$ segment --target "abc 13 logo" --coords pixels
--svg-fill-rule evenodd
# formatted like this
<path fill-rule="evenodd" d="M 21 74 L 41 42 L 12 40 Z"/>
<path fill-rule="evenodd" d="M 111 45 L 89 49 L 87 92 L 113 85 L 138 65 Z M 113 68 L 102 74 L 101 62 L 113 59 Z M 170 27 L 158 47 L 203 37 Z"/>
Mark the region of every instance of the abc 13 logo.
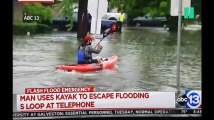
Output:
<path fill-rule="evenodd" d="M 185 90 L 185 93 L 184 94 L 179 96 L 177 99 L 177 103 L 182 106 L 186 106 L 186 108 L 192 109 L 196 109 L 201 108 L 202 100 L 201 95 L 201 91 L 195 90 Z"/>

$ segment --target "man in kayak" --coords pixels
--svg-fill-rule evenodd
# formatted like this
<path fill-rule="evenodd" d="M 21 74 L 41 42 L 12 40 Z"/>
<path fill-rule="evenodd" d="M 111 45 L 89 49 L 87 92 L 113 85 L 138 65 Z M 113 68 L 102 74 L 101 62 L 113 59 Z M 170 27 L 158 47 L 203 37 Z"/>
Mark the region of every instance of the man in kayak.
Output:
<path fill-rule="evenodd" d="M 103 47 L 99 44 L 98 43 L 97 49 L 92 47 L 91 45 L 93 38 L 87 35 L 86 35 L 84 39 L 84 43 L 79 46 L 77 55 L 78 61 L 77 60 L 78 64 L 85 64 L 100 63 L 101 61 L 101 59 L 92 59 L 92 53 L 99 54 L 101 52 L 102 48 Z"/>

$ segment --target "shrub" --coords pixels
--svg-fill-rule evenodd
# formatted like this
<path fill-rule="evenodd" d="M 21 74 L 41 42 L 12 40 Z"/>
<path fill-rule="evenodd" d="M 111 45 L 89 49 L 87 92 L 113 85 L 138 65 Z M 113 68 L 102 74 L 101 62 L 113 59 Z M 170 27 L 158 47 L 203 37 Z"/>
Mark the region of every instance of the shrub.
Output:
<path fill-rule="evenodd" d="M 13 23 L 13 34 L 26 34 L 28 32 L 32 33 L 30 34 L 35 34 L 37 29 L 37 24 L 35 23 Z"/>
<path fill-rule="evenodd" d="M 48 25 L 33 23 L 13 23 L 13 34 L 25 35 L 28 31 L 29 32 L 32 34 L 41 33 L 50 33 L 52 31 L 51 27 L 48 26 Z"/>
<path fill-rule="evenodd" d="M 53 29 L 49 26 L 44 24 L 37 24 L 37 33 L 50 33 L 52 30 Z"/>

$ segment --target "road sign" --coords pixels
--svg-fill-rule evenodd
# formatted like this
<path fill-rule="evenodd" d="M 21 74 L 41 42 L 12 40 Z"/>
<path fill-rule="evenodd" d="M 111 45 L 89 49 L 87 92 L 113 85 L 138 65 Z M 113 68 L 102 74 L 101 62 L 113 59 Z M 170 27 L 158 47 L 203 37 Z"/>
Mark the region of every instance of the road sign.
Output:
<path fill-rule="evenodd" d="M 88 10 L 92 17 L 91 26 L 91 33 L 98 34 L 100 34 L 101 26 L 101 17 L 103 17 L 107 12 L 107 8 L 108 4 L 107 0 L 89 0 L 88 3 Z"/>
<path fill-rule="evenodd" d="M 170 12 L 171 16 L 178 16 L 179 4 L 179 0 L 171 0 L 171 5 Z M 191 5 L 191 0 L 182 0 L 182 17 L 184 14 L 184 8 L 192 6 Z"/>
<path fill-rule="evenodd" d="M 189 7 L 191 8 L 186 7 L 185 9 L 184 7 L 184 19 L 189 19 L 187 18 L 191 19 L 194 19 L 194 7 Z"/>

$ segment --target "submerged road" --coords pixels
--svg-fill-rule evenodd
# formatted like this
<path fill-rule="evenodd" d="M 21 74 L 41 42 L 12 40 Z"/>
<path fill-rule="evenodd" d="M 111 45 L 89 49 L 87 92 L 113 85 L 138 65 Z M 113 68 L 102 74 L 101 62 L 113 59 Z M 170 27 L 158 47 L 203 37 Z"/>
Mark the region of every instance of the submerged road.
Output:
<path fill-rule="evenodd" d="M 102 41 L 103 51 L 98 55 L 94 55 L 94 57 L 107 57 L 115 54 L 119 56 L 119 61 L 115 69 L 111 70 L 105 70 L 92 73 L 81 73 L 56 71 L 55 66 L 59 64 L 70 64 L 76 62 L 76 53 L 79 42 L 75 37 L 75 33 L 58 33 L 30 36 L 14 36 L 13 45 L 13 94 L 23 94 L 25 88 L 54 87 L 82 86 L 87 85 L 94 86 L 95 91 L 103 92 L 118 91 L 122 92 L 131 91 L 176 91 L 176 52 L 177 34 L 164 31 L 161 29 L 152 28 L 124 27 L 121 34 L 115 33 L 109 36 Z M 201 32 L 182 32 L 181 53 L 181 71 L 180 76 L 181 90 L 190 89 L 201 90 Z M 93 45 L 95 46 L 99 40 L 96 40 Z"/>

